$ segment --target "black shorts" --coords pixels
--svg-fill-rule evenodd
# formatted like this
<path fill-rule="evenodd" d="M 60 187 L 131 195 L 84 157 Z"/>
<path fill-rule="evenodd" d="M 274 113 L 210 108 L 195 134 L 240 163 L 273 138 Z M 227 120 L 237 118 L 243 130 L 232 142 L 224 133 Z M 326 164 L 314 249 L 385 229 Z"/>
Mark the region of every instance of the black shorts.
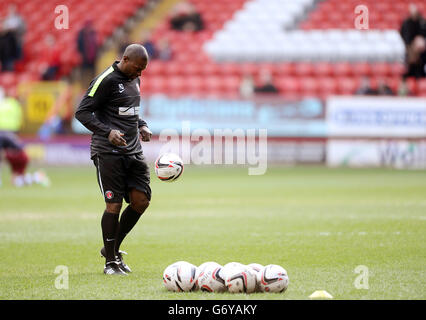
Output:
<path fill-rule="evenodd" d="M 128 204 L 130 202 L 129 195 L 130 190 L 133 188 L 145 193 L 148 199 L 151 200 L 150 175 L 149 168 L 142 154 L 126 155 L 98 154 L 92 158 L 97 171 L 97 180 L 103 196 L 106 202 L 113 203 L 122 203 L 123 197 Z"/>

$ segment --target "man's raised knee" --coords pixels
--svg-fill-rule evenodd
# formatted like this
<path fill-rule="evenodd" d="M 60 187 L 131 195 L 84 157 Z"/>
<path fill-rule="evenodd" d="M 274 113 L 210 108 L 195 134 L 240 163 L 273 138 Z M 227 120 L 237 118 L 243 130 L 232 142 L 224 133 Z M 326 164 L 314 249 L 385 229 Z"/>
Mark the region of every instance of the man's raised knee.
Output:
<path fill-rule="evenodd" d="M 147 209 L 150 203 L 150 202 L 145 196 L 144 198 L 140 198 L 136 200 L 131 202 L 131 205 L 134 210 L 141 214 Z"/>

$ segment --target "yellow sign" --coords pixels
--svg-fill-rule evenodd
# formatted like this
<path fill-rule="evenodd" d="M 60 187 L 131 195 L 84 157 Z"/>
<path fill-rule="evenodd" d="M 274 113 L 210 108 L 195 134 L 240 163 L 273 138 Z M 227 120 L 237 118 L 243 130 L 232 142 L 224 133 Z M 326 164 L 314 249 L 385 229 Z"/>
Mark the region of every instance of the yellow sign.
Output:
<path fill-rule="evenodd" d="M 46 119 L 53 106 L 55 99 L 54 92 L 30 92 L 27 98 L 27 111 L 26 109 L 27 121 L 37 123 L 43 124 Z"/>
<path fill-rule="evenodd" d="M 42 125 L 51 117 L 53 113 L 57 113 L 61 109 L 69 106 L 62 106 L 63 101 L 60 99 L 69 86 L 66 82 L 58 81 L 42 81 L 40 82 L 21 83 L 18 88 L 19 97 L 23 105 L 24 123 L 21 132 L 33 134 L 37 132 Z"/>

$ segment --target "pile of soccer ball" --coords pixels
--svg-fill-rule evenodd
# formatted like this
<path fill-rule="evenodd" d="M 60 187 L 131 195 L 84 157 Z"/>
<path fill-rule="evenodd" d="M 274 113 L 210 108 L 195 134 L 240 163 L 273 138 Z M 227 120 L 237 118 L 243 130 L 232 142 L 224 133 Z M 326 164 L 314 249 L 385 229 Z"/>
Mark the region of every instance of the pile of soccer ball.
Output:
<path fill-rule="evenodd" d="M 228 263 L 223 266 L 215 262 L 205 262 L 198 267 L 186 261 L 179 261 L 170 265 L 164 270 L 163 277 L 163 282 L 167 290 L 177 292 L 186 292 L 199 290 L 209 292 L 251 293 L 258 292 L 272 292 L 274 293 L 283 292 L 288 288 L 289 280 L 286 270 L 280 266 L 272 264 L 264 266 L 254 263 L 246 265 L 236 262 L 232 262 Z"/>

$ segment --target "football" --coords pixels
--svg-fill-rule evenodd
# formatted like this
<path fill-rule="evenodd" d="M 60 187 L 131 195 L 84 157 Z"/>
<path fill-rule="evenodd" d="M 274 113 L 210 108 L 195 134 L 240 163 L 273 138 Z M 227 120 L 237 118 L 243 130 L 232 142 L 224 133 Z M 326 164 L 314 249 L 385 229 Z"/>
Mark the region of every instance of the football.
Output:
<path fill-rule="evenodd" d="M 182 159 L 177 155 L 173 153 L 167 153 L 161 155 L 156 159 L 155 164 L 155 172 L 157 176 L 161 181 L 165 181 L 169 182 L 176 181 L 181 175 L 183 173 L 184 167 Z"/>
<path fill-rule="evenodd" d="M 246 266 L 239 263 L 232 262 L 225 265 L 220 274 L 225 281 L 225 285 L 230 293 L 251 293 L 255 292 L 256 288 L 256 272 L 249 267 Z"/>
<path fill-rule="evenodd" d="M 198 281 L 199 275 L 203 272 L 206 267 L 211 265 L 218 266 L 221 268 L 222 268 L 222 266 L 216 262 L 210 261 L 202 263 L 200 266 L 198 266 L 195 278 L 196 280 L 196 290 L 200 289 L 199 288 Z"/>
<path fill-rule="evenodd" d="M 255 291 L 258 292 L 260 292 L 259 280 L 258 273 L 262 270 L 264 266 L 260 264 L 256 263 L 252 263 L 247 265 L 248 267 L 255 271 L 256 277 L 256 287 Z"/>
<path fill-rule="evenodd" d="M 179 261 L 172 264 L 166 268 L 163 274 L 163 282 L 167 290 L 171 291 L 180 292 L 187 292 L 196 290 L 196 281 L 197 267 L 189 262 L 183 261 Z"/>
<path fill-rule="evenodd" d="M 221 276 L 220 272 L 223 267 L 215 263 L 208 263 L 201 272 L 197 280 L 197 284 L 201 291 L 210 292 L 222 292 L 226 291 L 225 281 Z"/>
<path fill-rule="evenodd" d="M 199 266 L 198 267 L 198 271 L 201 273 L 205 268 L 214 265 L 212 266 L 217 266 L 222 268 L 222 267 L 219 263 L 212 261 L 207 261 L 209 262 L 205 262 Z"/>
<path fill-rule="evenodd" d="M 163 283 L 165 287 L 168 291 L 173 291 L 177 292 L 178 290 L 177 286 L 175 281 L 176 277 L 177 266 L 174 264 L 167 266 L 163 273 Z"/>
<path fill-rule="evenodd" d="M 260 292 L 268 292 L 275 293 L 284 292 L 287 288 L 289 283 L 289 279 L 287 273 L 285 269 L 278 265 L 271 264 L 262 268 L 262 269 L 257 275 L 257 281 L 259 288 Z"/>
<path fill-rule="evenodd" d="M 254 270 L 255 272 L 256 270 L 256 273 L 260 272 L 264 266 L 260 264 L 256 263 L 250 263 L 252 264 L 248 264 L 247 266 Z"/>

